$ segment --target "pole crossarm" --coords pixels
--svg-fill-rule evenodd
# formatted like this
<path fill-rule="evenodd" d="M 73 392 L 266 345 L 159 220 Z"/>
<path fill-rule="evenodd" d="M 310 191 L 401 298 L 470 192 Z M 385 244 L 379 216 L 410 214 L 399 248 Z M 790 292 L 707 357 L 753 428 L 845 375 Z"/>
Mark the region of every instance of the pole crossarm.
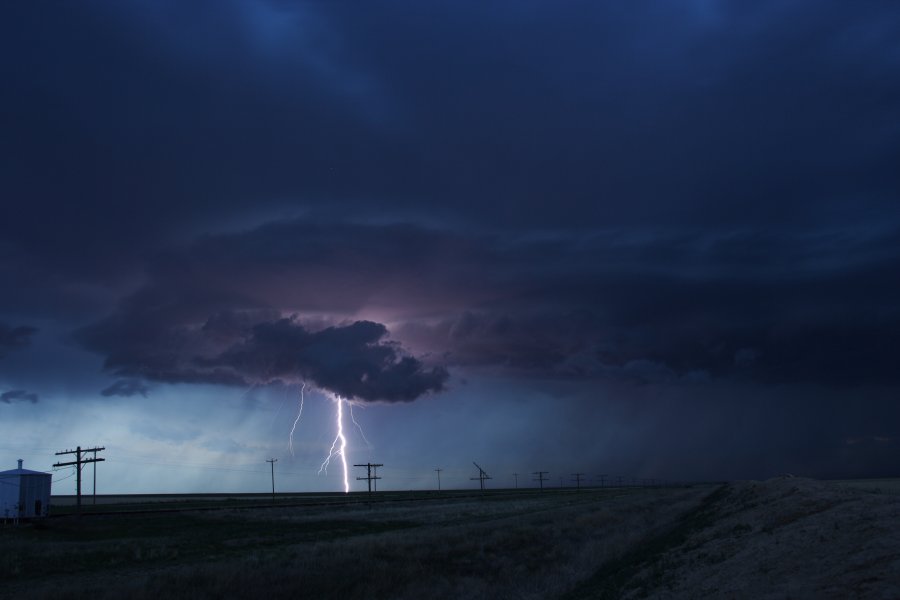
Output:
<path fill-rule="evenodd" d="M 488 479 L 492 479 L 478 464 L 473 461 L 473 464 L 479 469 L 479 473 L 478 477 L 473 477 L 469 480 L 476 480 L 480 481 L 480 488 L 483 492 L 484 488 L 484 482 Z"/>
<path fill-rule="evenodd" d="M 76 465 L 83 465 L 89 463 L 99 462 L 103 462 L 106 460 L 103 458 L 93 458 L 89 459 L 83 459 L 79 461 L 75 461 L 60 463 L 55 463 L 51 466 L 56 467 L 60 467 Z"/>
<path fill-rule="evenodd" d="M 366 467 L 367 471 L 367 476 L 363 477 L 357 477 L 356 480 L 366 480 L 368 485 L 368 491 L 370 495 L 372 491 L 372 482 L 382 478 L 377 475 L 377 467 L 382 467 L 385 465 L 381 464 L 366 463 L 364 464 L 354 464 L 353 467 Z M 375 470 L 375 474 L 373 476 L 373 469 Z"/>
<path fill-rule="evenodd" d="M 105 450 L 105 447 L 82 448 L 79 446 L 74 450 L 66 450 L 54 453 L 57 456 L 73 454 L 77 457 L 75 461 L 61 462 L 54 463 L 53 467 L 76 466 L 76 487 L 77 509 L 78 514 L 81 515 L 82 497 L 82 469 L 85 464 L 102 462 L 106 459 L 97 457 L 95 453 Z M 82 455 L 90 452 L 94 454 L 94 458 L 82 458 Z M 94 493 L 95 503 L 96 501 L 96 484 L 95 482 Z"/>

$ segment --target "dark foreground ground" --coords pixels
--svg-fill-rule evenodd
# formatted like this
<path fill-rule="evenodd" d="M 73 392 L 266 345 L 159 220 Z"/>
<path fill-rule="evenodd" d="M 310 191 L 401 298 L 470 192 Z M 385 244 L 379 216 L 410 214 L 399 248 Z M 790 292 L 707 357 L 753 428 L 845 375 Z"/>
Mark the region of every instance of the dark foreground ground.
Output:
<path fill-rule="evenodd" d="M 900 598 L 900 495 L 793 478 L 686 489 L 608 490 L 467 498 L 458 497 L 367 505 L 286 507 L 147 514 L 96 515 L 50 519 L 38 524 L 0 527 L 0 597 L 105 599 L 110 598 L 498 598 Z"/>

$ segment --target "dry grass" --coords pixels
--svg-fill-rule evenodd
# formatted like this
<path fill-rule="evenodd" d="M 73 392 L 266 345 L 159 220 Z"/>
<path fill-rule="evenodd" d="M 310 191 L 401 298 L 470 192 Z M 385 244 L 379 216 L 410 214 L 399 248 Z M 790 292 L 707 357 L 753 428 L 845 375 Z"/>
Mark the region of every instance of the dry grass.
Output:
<path fill-rule="evenodd" d="M 209 598 L 265 596 L 269 598 L 546 598 L 564 594 L 592 576 L 600 566 L 675 524 L 680 516 L 696 507 L 709 490 L 645 490 L 623 495 L 610 493 L 552 494 L 522 498 L 435 501 L 391 506 L 217 512 L 167 518 L 132 517 L 94 518 L 24 535 L 3 535 L 17 559 L 0 565 L 8 593 L 29 589 L 29 597 L 66 598 Z M 36 571 L 25 566 L 38 559 L 46 568 Z"/>
<path fill-rule="evenodd" d="M 690 532 L 683 541 L 657 556 L 635 574 L 627 598 L 836 598 L 900 598 L 900 498 L 807 479 L 784 478 L 761 482 L 733 483 L 710 508 L 709 523 Z"/>
<path fill-rule="evenodd" d="M 798 479 L 780 479 L 763 482 L 743 482 L 717 488 L 604 491 L 476 498 L 447 498 L 372 505 L 278 508 L 161 515 L 120 515 L 48 520 L 42 527 L 0 528 L 0 597 L 157 600 L 161 598 L 398 598 L 536 599 L 541 598 L 871 598 L 900 597 L 900 496 L 863 491 L 841 485 Z"/>

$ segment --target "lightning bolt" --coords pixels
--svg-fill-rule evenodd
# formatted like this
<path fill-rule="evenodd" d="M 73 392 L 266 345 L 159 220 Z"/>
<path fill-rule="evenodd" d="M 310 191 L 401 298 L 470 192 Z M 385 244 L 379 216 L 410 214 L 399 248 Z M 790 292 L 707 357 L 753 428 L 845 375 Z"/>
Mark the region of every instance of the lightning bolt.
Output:
<path fill-rule="evenodd" d="M 337 406 L 336 417 L 336 436 L 332 444 L 328 455 L 321 465 L 318 474 L 326 473 L 332 457 L 339 456 L 343 467 L 343 480 L 345 493 L 349 493 L 348 468 L 346 458 L 346 439 L 343 432 L 343 401 L 340 397 L 336 395 L 332 397 Z"/>
<path fill-rule="evenodd" d="M 359 423 L 356 420 L 353 411 L 353 406 L 354 406 L 352 402 L 348 402 L 351 420 L 358 430 L 362 438 L 371 451 L 371 445 Z"/>
<path fill-rule="evenodd" d="M 294 420 L 289 436 L 289 448 L 292 456 L 294 456 L 292 441 L 293 443 L 293 436 L 297 425 L 301 417 L 303 409 L 304 403 L 304 391 L 306 386 L 306 382 L 303 383 L 300 390 L 300 399 L 299 410 L 295 420 Z"/>

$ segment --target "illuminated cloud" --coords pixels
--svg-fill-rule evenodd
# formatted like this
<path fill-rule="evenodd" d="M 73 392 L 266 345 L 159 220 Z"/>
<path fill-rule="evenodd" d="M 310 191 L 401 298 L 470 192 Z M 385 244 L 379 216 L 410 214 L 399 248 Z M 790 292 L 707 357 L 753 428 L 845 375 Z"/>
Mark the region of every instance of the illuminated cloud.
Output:
<path fill-rule="evenodd" d="M 363 320 L 311 332 L 293 318 L 256 322 L 230 312 L 211 316 L 202 326 L 170 322 L 156 322 L 150 328 L 146 322 L 129 329 L 120 326 L 121 318 L 99 324 L 81 331 L 79 337 L 87 348 L 107 355 L 105 367 L 116 375 L 130 378 L 118 381 L 104 391 L 102 395 L 146 395 L 147 388 L 137 378 L 172 383 L 205 383 L 238 386 L 250 386 L 276 382 L 293 383 L 307 381 L 348 399 L 391 402 L 412 401 L 424 394 L 443 391 L 448 372 L 440 366 L 426 367 L 421 361 L 404 353 L 398 343 L 387 341 L 388 331 L 384 325 Z"/>

